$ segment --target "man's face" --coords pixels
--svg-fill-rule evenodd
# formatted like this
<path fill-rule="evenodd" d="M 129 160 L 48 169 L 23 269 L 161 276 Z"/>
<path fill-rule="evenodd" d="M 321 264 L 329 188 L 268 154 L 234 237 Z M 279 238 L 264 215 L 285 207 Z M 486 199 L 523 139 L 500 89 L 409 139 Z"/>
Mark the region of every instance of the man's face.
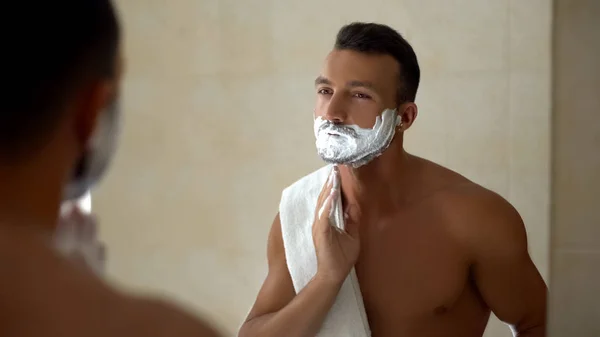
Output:
<path fill-rule="evenodd" d="M 315 82 L 317 97 L 315 111 L 315 116 L 344 125 L 355 124 L 362 128 L 373 128 L 376 119 L 385 109 L 396 109 L 399 66 L 395 59 L 388 55 L 372 55 L 346 50 L 333 50 L 326 59 L 321 74 Z"/>
<path fill-rule="evenodd" d="M 381 154 L 389 145 L 401 120 L 396 110 L 398 68 L 398 64 L 391 56 L 381 55 L 372 55 L 346 50 L 334 50 L 327 57 L 323 71 L 316 81 L 317 102 L 315 110 L 315 133 L 317 149 L 322 159 L 328 163 L 351 165 L 355 167 L 362 166 Z"/>

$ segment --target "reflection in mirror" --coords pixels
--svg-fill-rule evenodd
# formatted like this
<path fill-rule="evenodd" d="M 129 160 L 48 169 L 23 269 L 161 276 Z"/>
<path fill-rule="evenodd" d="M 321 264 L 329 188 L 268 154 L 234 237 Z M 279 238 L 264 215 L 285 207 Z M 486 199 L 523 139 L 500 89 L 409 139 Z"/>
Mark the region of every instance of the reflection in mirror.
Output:
<path fill-rule="evenodd" d="M 124 87 L 124 102 L 128 117 L 123 143 L 108 181 L 95 194 L 94 207 L 102 216 L 102 234 L 110 249 L 107 270 L 112 279 L 129 287 L 166 292 L 171 297 L 205 314 L 230 335 L 267 336 L 285 328 L 285 334 L 331 327 L 332 334 L 347 335 L 343 329 L 382 336 L 400 333 L 419 335 L 446 333 L 455 336 L 512 336 L 505 322 L 536 337 L 542 331 L 548 259 L 550 78 L 550 1 L 524 2 L 506 0 L 487 2 L 440 2 L 435 8 L 421 1 L 381 1 L 372 6 L 336 1 L 325 11 L 322 3 L 294 4 L 259 0 L 250 2 L 195 1 L 138 3 L 118 2 L 126 25 L 128 72 Z M 329 218 L 345 232 L 328 228 Z M 355 21 L 381 24 L 344 26 Z M 323 162 L 339 164 L 337 172 Z"/>
<path fill-rule="evenodd" d="M 341 28 L 315 82 L 316 104 L 314 111 L 316 146 L 321 159 L 329 164 L 301 178 L 283 191 L 277 216 L 269 234 L 268 273 L 254 306 L 240 332 L 240 336 L 275 336 L 290 331 L 301 336 L 323 335 L 328 336 L 381 336 L 412 335 L 483 336 L 491 312 L 514 329 L 517 335 L 545 336 L 546 286 L 528 252 L 525 226 L 517 210 L 500 195 L 445 167 L 405 151 L 404 137 L 410 138 L 411 126 L 418 124 L 416 99 L 420 78 L 418 59 L 409 42 L 387 25 L 355 22 Z M 486 137 L 475 140 L 487 146 L 473 146 L 473 150 L 498 152 Z M 459 126 L 446 132 L 467 132 Z M 473 143 L 477 135 L 463 137 Z"/>

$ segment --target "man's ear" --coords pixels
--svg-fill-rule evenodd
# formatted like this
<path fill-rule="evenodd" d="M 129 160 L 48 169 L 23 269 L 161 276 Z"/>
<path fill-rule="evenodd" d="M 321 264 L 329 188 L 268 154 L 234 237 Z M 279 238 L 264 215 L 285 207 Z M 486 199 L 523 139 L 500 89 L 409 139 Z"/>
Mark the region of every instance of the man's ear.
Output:
<path fill-rule="evenodd" d="M 80 144 L 85 147 L 92 136 L 98 122 L 98 120 L 103 111 L 113 97 L 114 93 L 114 84 L 110 81 L 98 81 L 80 92 L 80 99 L 77 103 L 74 121 L 75 135 Z"/>
<path fill-rule="evenodd" d="M 398 113 L 401 118 L 401 124 L 399 127 L 399 131 L 404 131 L 411 127 L 417 117 L 418 113 L 418 108 L 416 104 L 412 102 L 402 103 L 398 108 Z"/>

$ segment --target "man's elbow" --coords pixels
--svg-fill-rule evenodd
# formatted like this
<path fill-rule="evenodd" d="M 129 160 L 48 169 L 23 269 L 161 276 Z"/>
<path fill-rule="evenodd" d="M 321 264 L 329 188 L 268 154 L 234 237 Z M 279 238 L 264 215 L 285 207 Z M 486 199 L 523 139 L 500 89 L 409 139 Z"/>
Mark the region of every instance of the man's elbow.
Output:
<path fill-rule="evenodd" d="M 261 316 L 249 316 L 244 322 L 240 328 L 238 332 L 237 337 L 251 337 L 258 336 L 256 329 L 260 329 L 259 325 L 261 324 L 260 320 Z"/>
<path fill-rule="evenodd" d="M 546 337 L 546 316 L 544 315 L 536 319 L 529 320 L 520 324 L 511 327 L 513 331 L 515 337 Z"/>
<path fill-rule="evenodd" d="M 277 335 L 272 329 L 272 318 L 277 312 L 269 313 L 255 315 L 250 315 L 244 322 L 239 330 L 237 337 L 266 337 L 270 336 L 274 334 Z"/>
<path fill-rule="evenodd" d="M 251 319 L 247 319 L 241 326 L 238 331 L 237 336 L 238 337 L 252 337 L 251 328 L 251 323 L 252 325 Z"/>
<path fill-rule="evenodd" d="M 545 325 L 539 325 L 541 326 L 532 327 L 525 330 L 519 331 L 514 331 L 514 336 L 517 337 L 545 337 L 546 335 L 546 329 Z"/>

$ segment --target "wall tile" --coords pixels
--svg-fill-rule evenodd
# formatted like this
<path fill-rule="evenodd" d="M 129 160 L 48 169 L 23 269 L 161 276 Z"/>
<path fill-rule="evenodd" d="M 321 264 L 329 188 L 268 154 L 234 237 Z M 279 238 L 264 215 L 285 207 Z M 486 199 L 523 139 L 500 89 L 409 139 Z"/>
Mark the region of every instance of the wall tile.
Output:
<path fill-rule="evenodd" d="M 508 114 L 508 80 L 507 75 L 501 72 L 483 72 L 479 73 L 464 73 L 442 77 L 446 88 L 445 98 L 447 118 L 449 130 L 446 137 L 447 162 L 450 167 L 469 178 L 497 192 L 506 197 L 508 190 L 509 179 L 508 168 L 509 162 L 507 140 L 509 132 L 506 122 Z"/>
<path fill-rule="evenodd" d="M 508 69 L 508 54 L 509 50 L 508 31 L 508 0 L 455 0 L 451 1 L 419 0 L 403 1 L 407 17 L 411 20 L 410 31 L 414 32 L 413 39 L 414 43 L 422 62 L 428 66 L 423 69 L 430 73 L 447 72 L 504 70 Z"/>
<path fill-rule="evenodd" d="M 553 257 L 550 310 L 550 336 L 555 337 L 570 336 L 595 337 L 600 335 L 600 280 L 600 251 L 569 251 L 559 250 Z"/>
<path fill-rule="evenodd" d="M 530 71 L 534 70 L 548 73 L 550 66 L 552 26 L 552 11 L 553 1 L 549 0 L 531 0 L 527 1 L 509 0 L 509 29 L 510 51 L 510 67 L 511 71 Z"/>
<path fill-rule="evenodd" d="M 129 75 L 144 74 L 156 74 L 176 78 L 215 74 L 220 72 L 222 68 L 221 59 L 223 53 L 221 41 L 222 37 L 218 28 L 220 23 L 220 15 L 219 0 L 208 0 L 204 1 L 182 0 L 175 6 L 170 5 L 164 0 L 153 0 L 149 1 L 116 1 L 121 14 L 125 36 L 124 44 L 126 56 L 126 67 Z"/>

